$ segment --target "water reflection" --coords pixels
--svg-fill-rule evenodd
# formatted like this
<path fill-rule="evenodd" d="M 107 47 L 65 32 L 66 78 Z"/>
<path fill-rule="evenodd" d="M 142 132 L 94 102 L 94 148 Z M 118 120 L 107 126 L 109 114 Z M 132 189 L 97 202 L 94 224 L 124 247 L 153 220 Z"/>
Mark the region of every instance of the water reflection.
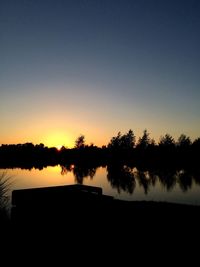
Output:
<path fill-rule="evenodd" d="M 142 166 L 135 165 L 135 163 L 125 164 L 109 164 L 106 166 L 99 165 L 88 161 L 83 164 L 82 162 L 70 163 L 58 165 L 54 167 L 49 166 L 41 171 L 34 167 L 31 171 L 23 169 L 2 169 L 10 175 L 15 177 L 15 182 L 9 190 L 9 194 L 15 189 L 68 185 L 76 183 L 102 187 L 104 194 L 111 195 L 117 198 L 127 200 L 150 200 L 174 202 L 178 202 L 192 204 L 200 204 L 200 169 L 171 167 L 167 166 L 162 167 Z"/>
<path fill-rule="evenodd" d="M 192 177 L 187 171 L 181 170 L 178 174 L 178 182 L 180 186 L 180 187 L 184 193 L 185 192 L 189 190 L 187 189 L 191 189 L 192 185 Z"/>
<path fill-rule="evenodd" d="M 199 185 L 200 185 L 200 169 L 196 169 L 192 171 L 192 177 L 196 184 Z"/>
<path fill-rule="evenodd" d="M 136 173 L 136 179 L 138 180 L 138 184 L 142 187 L 143 187 L 145 195 L 146 194 L 149 192 L 151 184 L 152 184 L 152 182 L 149 175 L 149 172 L 145 171 L 140 171 L 139 169 Z"/>
<path fill-rule="evenodd" d="M 79 165 L 68 164 L 64 165 L 61 165 L 61 173 L 62 175 L 66 175 L 68 172 L 72 172 L 74 176 L 75 180 L 75 183 L 82 184 L 83 184 L 83 180 L 88 177 L 91 179 L 95 176 L 97 168 L 97 167 L 88 166 L 84 164 L 85 165 Z"/>
<path fill-rule="evenodd" d="M 200 185 L 200 171 L 194 170 L 185 170 L 181 169 L 179 170 L 171 168 L 166 169 L 164 168 L 162 169 L 148 170 L 140 168 L 136 168 L 135 166 L 129 166 L 121 164 L 111 164 L 106 166 L 107 176 L 107 180 L 113 189 L 116 189 L 118 193 L 125 192 L 129 194 L 133 194 L 137 184 L 145 192 L 143 193 L 147 195 L 153 187 L 155 187 L 159 184 L 168 192 L 173 191 L 174 187 L 178 185 L 182 192 L 186 192 L 192 188 L 193 183 Z M 98 166 L 86 165 L 78 164 L 74 165 L 70 164 L 61 165 L 61 174 L 66 176 L 69 171 L 74 174 L 75 183 L 83 184 L 85 179 L 89 178 L 92 180 L 95 176 Z"/>
<path fill-rule="evenodd" d="M 177 171 L 173 169 L 160 169 L 162 170 L 157 170 L 156 173 L 161 184 L 168 192 L 172 190 L 176 184 L 177 180 Z"/>
<path fill-rule="evenodd" d="M 122 190 L 130 194 L 132 194 L 134 191 L 136 184 L 135 179 L 135 175 L 132 168 L 125 165 L 124 166 L 116 165 L 111 165 L 107 166 L 107 178 L 110 183 L 112 187 L 117 189 L 118 193 L 122 192 L 120 191 Z"/>

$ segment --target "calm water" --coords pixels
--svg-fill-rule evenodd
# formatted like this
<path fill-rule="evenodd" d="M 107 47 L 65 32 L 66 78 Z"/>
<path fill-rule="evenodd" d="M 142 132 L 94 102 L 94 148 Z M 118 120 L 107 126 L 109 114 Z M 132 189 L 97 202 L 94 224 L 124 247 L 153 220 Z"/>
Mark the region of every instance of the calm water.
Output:
<path fill-rule="evenodd" d="M 175 171 L 169 171 L 165 172 L 161 171 L 154 172 L 146 171 L 140 171 L 135 168 L 131 168 L 126 166 L 89 168 L 81 167 L 77 167 L 73 165 L 67 166 L 61 166 L 59 165 L 54 167 L 46 167 L 41 170 L 37 169 L 25 170 L 27 169 L 0 169 L 0 173 L 5 172 L 11 177 L 10 196 L 13 189 L 17 189 L 52 186 L 80 183 L 87 185 L 97 186 L 102 187 L 104 194 L 111 195 L 117 198 L 127 200 L 145 200 L 164 201 L 200 205 L 200 175 L 195 173 L 191 174 L 183 170 Z"/>

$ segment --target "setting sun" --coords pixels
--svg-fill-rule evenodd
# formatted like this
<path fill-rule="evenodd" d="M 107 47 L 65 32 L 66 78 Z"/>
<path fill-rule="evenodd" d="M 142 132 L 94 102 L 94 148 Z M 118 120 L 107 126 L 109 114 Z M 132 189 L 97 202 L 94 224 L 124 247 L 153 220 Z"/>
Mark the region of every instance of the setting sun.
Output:
<path fill-rule="evenodd" d="M 60 151 L 63 146 L 62 145 L 58 145 L 56 146 L 57 150 L 59 150 Z"/>
<path fill-rule="evenodd" d="M 44 138 L 43 143 L 49 147 L 56 147 L 59 151 L 63 145 L 64 146 L 70 148 L 74 146 L 74 142 L 73 138 L 64 132 L 51 132 L 50 134 L 45 137 Z"/>

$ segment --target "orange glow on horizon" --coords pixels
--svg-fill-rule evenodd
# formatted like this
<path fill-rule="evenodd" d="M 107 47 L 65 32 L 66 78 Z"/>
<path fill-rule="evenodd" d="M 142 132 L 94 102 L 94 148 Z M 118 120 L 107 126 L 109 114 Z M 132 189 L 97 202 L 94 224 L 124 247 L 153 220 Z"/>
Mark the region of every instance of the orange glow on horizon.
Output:
<path fill-rule="evenodd" d="M 61 132 L 52 132 L 48 134 L 46 138 L 45 136 L 42 141 L 46 146 L 51 147 L 56 147 L 59 151 L 62 147 L 63 146 L 68 148 L 72 148 L 74 146 L 74 142 L 73 138 L 66 134 L 67 133 Z"/>

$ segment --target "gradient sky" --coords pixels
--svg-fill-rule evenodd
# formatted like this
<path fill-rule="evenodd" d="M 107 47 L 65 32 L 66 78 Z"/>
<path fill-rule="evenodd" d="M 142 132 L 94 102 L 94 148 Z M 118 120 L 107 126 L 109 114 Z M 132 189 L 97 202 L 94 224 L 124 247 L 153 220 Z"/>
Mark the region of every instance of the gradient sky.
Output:
<path fill-rule="evenodd" d="M 184 133 L 194 139 L 200 135 L 200 1 L 195 0 L 65 0 L 0 0 L 0 143 L 23 143 L 27 142 L 40 143 L 50 146 L 64 145 L 73 146 L 76 138 L 81 134 L 85 134 L 87 143 L 92 142 L 99 146 L 107 144 L 112 136 L 116 135 L 118 131 L 125 133 L 131 128 L 137 136 L 141 136 L 145 127 L 150 133 L 152 138 L 158 140 L 160 136 L 169 133 L 175 138 Z"/>

